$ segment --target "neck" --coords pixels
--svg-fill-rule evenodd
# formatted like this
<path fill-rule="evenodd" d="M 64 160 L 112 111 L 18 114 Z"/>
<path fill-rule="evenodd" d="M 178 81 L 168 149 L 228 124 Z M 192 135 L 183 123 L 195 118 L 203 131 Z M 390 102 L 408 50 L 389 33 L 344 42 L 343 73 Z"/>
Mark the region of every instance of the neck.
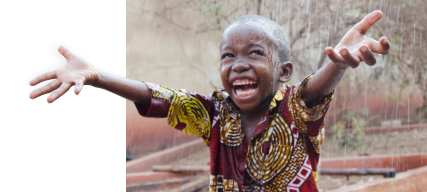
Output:
<path fill-rule="evenodd" d="M 271 100 L 273 99 L 274 95 L 266 98 L 258 107 L 253 110 L 240 110 L 242 115 L 244 115 L 248 117 L 252 117 L 263 116 L 268 110 L 270 106 Z"/>

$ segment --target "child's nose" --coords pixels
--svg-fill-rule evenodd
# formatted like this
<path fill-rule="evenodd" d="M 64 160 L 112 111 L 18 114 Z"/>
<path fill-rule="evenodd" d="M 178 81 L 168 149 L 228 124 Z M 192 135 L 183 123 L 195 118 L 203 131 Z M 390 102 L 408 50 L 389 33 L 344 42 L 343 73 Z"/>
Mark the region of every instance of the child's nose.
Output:
<path fill-rule="evenodd" d="M 242 62 L 241 62 L 234 64 L 232 68 L 232 70 L 238 73 L 239 73 L 249 70 L 250 66 L 249 65 Z"/>

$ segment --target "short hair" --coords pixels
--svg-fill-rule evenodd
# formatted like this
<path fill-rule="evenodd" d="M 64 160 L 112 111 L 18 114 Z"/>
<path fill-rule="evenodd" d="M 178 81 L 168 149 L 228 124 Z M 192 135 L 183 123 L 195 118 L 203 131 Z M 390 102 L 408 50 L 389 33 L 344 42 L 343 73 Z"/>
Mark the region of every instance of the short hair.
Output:
<path fill-rule="evenodd" d="M 280 25 L 279 25 L 275 22 L 267 18 L 257 15 L 245 15 L 247 16 L 242 16 L 238 18 L 232 22 L 230 24 L 225 30 L 233 26 L 244 24 L 249 24 L 247 23 L 253 22 L 258 23 L 262 25 L 264 31 L 269 38 L 276 46 L 278 53 L 280 62 L 288 62 L 290 58 L 290 45 L 288 37 L 286 33 Z"/>

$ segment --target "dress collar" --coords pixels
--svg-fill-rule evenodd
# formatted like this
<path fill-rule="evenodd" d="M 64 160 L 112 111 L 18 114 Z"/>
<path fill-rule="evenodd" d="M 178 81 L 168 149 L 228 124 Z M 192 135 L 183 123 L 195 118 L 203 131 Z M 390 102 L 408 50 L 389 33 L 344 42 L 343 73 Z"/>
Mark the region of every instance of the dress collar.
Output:
<path fill-rule="evenodd" d="M 272 115 L 272 112 L 278 110 L 275 110 L 280 104 L 283 100 L 286 92 L 289 88 L 288 84 L 284 88 L 280 87 L 278 91 L 277 91 L 270 104 L 269 108 L 263 117 L 255 130 L 252 135 L 252 139 L 256 138 L 259 134 L 263 132 L 268 125 L 268 123 L 270 120 L 270 115 Z M 220 97 L 222 97 L 224 103 L 223 103 L 222 107 L 225 107 L 221 110 L 223 110 L 223 115 L 225 115 L 224 112 L 228 114 L 230 118 L 229 121 L 232 122 L 237 123 L 234 125 L 240 128 L 238 129 L 241 129 L 240 114 L 239 108 L 235 104 L 229 97 L 229 96 L 225 90 L 218 90 L 218 93 Z"/>
<path fill-rule="evenodd" d="M 271 102 L 269 107 L 269 111 L 271 111 L 279 105 L 280 103 L 284 98 L 285 93 L 289 87 L 289 85 L 287 85 L 283 88 L 286 88 L 284 89 L 281 87 L 279 87 L 279 89 L 276 93 Z"/>

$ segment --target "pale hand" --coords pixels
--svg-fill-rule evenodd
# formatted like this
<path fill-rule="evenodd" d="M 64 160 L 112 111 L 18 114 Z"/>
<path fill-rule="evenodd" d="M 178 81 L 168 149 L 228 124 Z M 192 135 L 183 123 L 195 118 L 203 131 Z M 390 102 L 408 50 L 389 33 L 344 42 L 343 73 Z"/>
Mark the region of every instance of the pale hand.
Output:
<path fill-rule="evenodd" d="M 374 11 L 366 16 L 358 23 L 354 27 L 348 31 L 337 46 L 333 50 L 331 47 L 327 47 L 325 51 L 329 58 L 335 63 L 345 68 L 349 66 L 353 68 L 357 67 L 362 60 L 369 65 L 375 65 L 376 60 L 373 53 L 382 54 L 387 54 L 390 47 L 388 40 L 384 37 L 380 38 L 379 41 L 369 38 L 365 36 L 366 31 L 379 20 L 382 16 L 382 11 Z"/>
<path fill-rule="evenodd" d="M 46 80 L 55 79 L 55 80 L 44 86 L 40 88 L 35 90 L 30 94 L 30 98 L 34 99 L 44 94 L 48 93 L 53 92 L 48 98 L 47 100 L 50 104 L 60 97 L 71 88 L 71 86 L 75 85 L 75 94 L 78 95 L 81 91 L 84 85 L 93 85 L 98 79 L 98 72 L 89 64 L 87 62 L 71 53 L 69 50 L 64 47 L 60 46 L 58 49 L 59 53 L 64 56 L 67 62 L 65 66 L 57 70 L 46 73 L 39 76 L 31 81 L 29 85 L 34 86 Z"/>

